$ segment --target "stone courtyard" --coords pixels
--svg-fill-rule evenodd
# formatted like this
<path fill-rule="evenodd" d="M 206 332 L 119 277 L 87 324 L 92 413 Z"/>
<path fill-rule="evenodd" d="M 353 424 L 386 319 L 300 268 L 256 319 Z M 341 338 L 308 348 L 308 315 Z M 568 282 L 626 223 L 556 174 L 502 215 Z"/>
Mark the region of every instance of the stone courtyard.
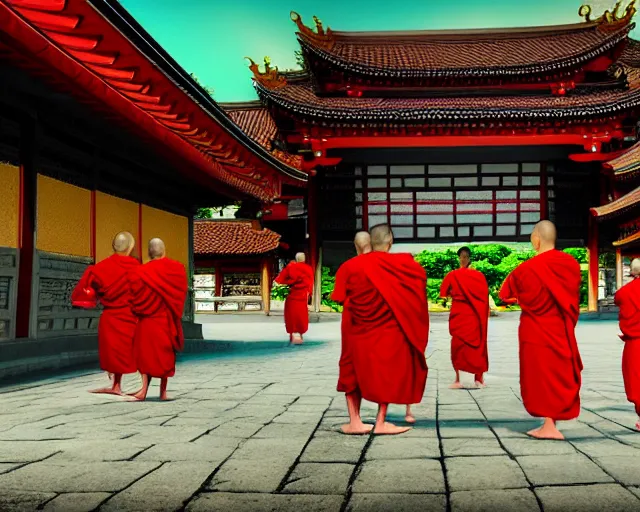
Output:
<path fill-rule="evenodd" d="M 584 362 L 583 409 L 579 420 L 561 423 L 567 442 L 535 441 L 523 433 L 540 423 L 527 415 L 519 397 L 518 372 L 517 313 L 491 319 L 489 340 L 490 366 L 486 390 L 448 390 L 453 374 L 450 364 L 446 316 L 433 315 L 428 353 L 429 377 L 423 402 L 414 408 L 418 421 L 415 430 L 398 437 L 346 437 L 337 431 L 346 418 L 344 397 L 335 391 L 340 346 L 338 317 L 312 325 L 304 346 L 260 349 L 260 340 L 279 341 L 286 337 L 279 317 L 207 317 L 206 338 L 248 342 L 249 350 L 184 357 L 169 387 L 174 401 L 157 402 L 157 386 L 151 389 L 153 401 L 132 404 L 112 397 L 90 395 L 85 390 L 106 384 L 106 374 L 94 371 L 74 372 L 0 389 L 0 510 L 90 511 L 129 510 L 340 511 L 415 510 L 492 511 L 511 510 L 582 511 L 640 511 L 640 433 L 633 432 L 634 409 L 625 399 L 620 366 L 622 347 L 615 322 L 583 321 L 578 326 L 578 338 Z M 403 407 L 393 406 L 392 421 L 402 422 Z M 124 383 L 129 391 L 138 386 L 138 376 L 129 376 Z M 365 402 L 363 416 L 372 421 L 376 409 Z"/>

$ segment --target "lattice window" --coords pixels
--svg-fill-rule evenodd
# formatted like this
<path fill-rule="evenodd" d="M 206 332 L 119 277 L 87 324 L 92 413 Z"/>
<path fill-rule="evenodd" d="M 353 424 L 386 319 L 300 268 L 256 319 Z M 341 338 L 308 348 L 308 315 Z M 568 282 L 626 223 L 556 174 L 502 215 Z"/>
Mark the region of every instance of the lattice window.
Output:
<path fill-rule="evenodd" d="M 545 208 L 549 207 L 549 213 L 553 214 L 553 176 L 546 176 L 546 168 L 539 163 L 504 163 L 498 164 L 445 165 L 365 166 L 356 168 L 356 213 L 358 229 L 366 229 L 380 223 L 388 223 L 393 227 L 395 236 L 398 240 L 487 239 L 495 238 L 520 239 L 528 237 L 533 227 L 545 214 Z"/>

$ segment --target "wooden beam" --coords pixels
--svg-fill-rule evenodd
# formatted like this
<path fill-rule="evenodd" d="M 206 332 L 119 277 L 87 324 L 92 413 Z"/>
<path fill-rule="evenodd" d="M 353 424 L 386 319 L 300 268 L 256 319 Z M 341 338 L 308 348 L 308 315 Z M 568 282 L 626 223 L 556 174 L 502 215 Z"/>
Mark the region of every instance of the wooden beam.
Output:
<path fill-rule="evenodd" d="M 596 221 L 593 217 L 589 217 L 588 260 L 588 312 L 598 312 L 598 298 L 599 276 L 599 262 L 598 239 L 598 226 Z"/>
<path fill-rule="evenodd" d="M 266 316 L 270 316 L 270 307 L 271 285 L 272 287 L 271 279 L 270 266 L 269 268 L 270 259 L 266 257 L 261 261 L 261 290 L 263 305 L 264 312 Z"/>
<path fill-rule="evenodd" d="M 618 247 L 616 250 L 616 290 L 620 290 L 623 285 L 623 261 L 622 248 Z"/>
<path fill-rule="evenodd" d="M 16 338 L 26 338 L 35 336 L 32 319 L 36 313 L 35 311 L 37 298 L 33 284 L 34 265 L 36 246 L 37 224 L 37 175 L 38 145 L 40 140 L 39 127 L 36 119 L 24 119 L 21 129 L 20 164 L 19 258 L 17 308 L 16 319 Z"/>

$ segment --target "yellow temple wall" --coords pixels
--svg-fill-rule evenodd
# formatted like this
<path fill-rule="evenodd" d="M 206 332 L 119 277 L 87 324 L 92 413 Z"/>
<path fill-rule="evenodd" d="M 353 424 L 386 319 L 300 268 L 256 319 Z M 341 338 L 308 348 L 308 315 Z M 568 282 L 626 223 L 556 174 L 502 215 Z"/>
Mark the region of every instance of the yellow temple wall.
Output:
<path fill-rule="evenodd" d="M 96 262 L 101 261 L 112 254 L 112 244 L 113 238 L 118 232 L 127 231 L 131 233 L 136 240 L 136 246 L 132 255 L 136 256 L 140 254 L 140 250 L 145 244 L 140 238 L 138 231 L 139 205 L 136 203 L 115 197 L 98 191 L 96 194 Z"/>
<path fill-rule="evenodd" d="M 42 175 L 38 175 L 37 191 L 37 239 L 36 246 L 38 250 L 69 255 L 91 257 L 91 194 L 89 190 L 74 186 Z"/>
<path fill-rule="evenodd" d="M 142 229 L 143 263 L 148 262 L 148 257 L 146 249 L 149 240 L 153 238 L 161 238 L 165 243 L 167 253 L 167 257 L 181 262 L 188 268 L 189 255 L 188 238 L 188 218 L 183 216 L 176 215 L 144 205 L 142 206 Z"/>
<path fill-rule="evenodd" d="M 20 173 L 18 167 L 4 163 L 0 163 L 0 247 L 17 248 L 19 240 L 18 230 L 19 226 L 20 181 Z"/>

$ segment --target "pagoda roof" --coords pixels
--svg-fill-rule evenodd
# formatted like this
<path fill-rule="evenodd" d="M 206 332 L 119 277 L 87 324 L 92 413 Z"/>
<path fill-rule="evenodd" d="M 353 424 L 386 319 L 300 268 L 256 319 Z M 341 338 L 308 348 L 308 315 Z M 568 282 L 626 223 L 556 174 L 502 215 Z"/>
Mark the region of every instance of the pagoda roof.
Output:
<path fill-rule="evenodd" d="M 231 118 L 243 131 L 248 136 L 285 164 L 298 169 L 302 169 L 302 157 L 285 152 L 275 147 L 274 143 L 278 136 L 278 130 L 274 120 L 266 108 L 258 100 L 253 102 L 235 103 L 224 103 L 220 105 L 228 114 Z"/>
<path fill-rule="evenodd" d="M 472 78 L 537 74 L 575 69 L 614 48 L 624 41 L 634 26 L 631 20 L 635 11 L 634 1 L 621 15 L 617 9 L 597 20 L 590 20 L 590 8 L 584 6 L 580 12 L 589 21 L 568 25 L 501 29 L 386 32 L 341 32 L 323 28 L 321 22 L 315 18 L 316 26 L 315 31 L 304 25 L 300 16 L 292 12 L 291 17 L 298 27 L 297 36 L 303 51 L 339 70 L 366 76 L 397 78 L 470 77 Z"/>
<path fill-rule="evenodd" d="M 600 221 L 620 216 L 639 205 L 640 201 L 640 186 L 625 195 L 605 205 L 597 207 L 591 208 L 591 215 L 595 217 Z"/>
<path fill-rule="evenodd" d="M 279 195 L 282 182 L 305 185 L 307 174 L 284 162 L 246 134 L 203 89 L 128 13 L 116 0 L 6 0 L 0 3 L 0 29 L 3 34 L 2 56 L 15 64 L 37 75 L 56 88 L 70 93 L 101 114 L 116 119 L 132 131 L 155 146 L 157 150 L 180 165 L 184 172 L 215 189 L 226 189 L 231 194 L 249 195 L 268 202 Z"/>
<path fill-rule="evenodd" d="M 315 94 L 312 82 L 291 84 L 287 83 L 274 88 L 254 80 L 254 85 L 263 104 L 270 108 L 279 108 L 312 122 L 334 126 L 347 126 L 357 123 L 413 124 L 473 121 L 542 121 L 574 120 L 609 116 L 640 107 L 640 68 L 626 67 L 629 88 L 625 89 L 584 90 L 561 96 L 537 96 L 525 95 L 464 97 L 460 96 L 421 98 L 386 98 L 320 97 Z"/>
<path fill-rule="evenodd" d="M 640 171 L 640 141 L 629 148 L 623 153 L 617 157 L 604 163 L 603 166 L 606 170 L 613 171 L 615 178 L 625 178 Z"/>
<path fill-rule="evenodd" d="M 253 221 L 247 220 L 228 221 L 218 220 L 197 220 L 194 224 L 194 254 L 198 256 L 217 256 L 221 255 L 234 256 L 240 256 L 264 254 L 273 251 L 279 247 L 281 235 L 267 228 L 257 229 Z"/>
<path fill-rule="evenodd" d="M 635 243 L 640 241 L 640 230 L 619 240 L 613 242 L 612 246 L 619 247 L 624 247 Z"/>

